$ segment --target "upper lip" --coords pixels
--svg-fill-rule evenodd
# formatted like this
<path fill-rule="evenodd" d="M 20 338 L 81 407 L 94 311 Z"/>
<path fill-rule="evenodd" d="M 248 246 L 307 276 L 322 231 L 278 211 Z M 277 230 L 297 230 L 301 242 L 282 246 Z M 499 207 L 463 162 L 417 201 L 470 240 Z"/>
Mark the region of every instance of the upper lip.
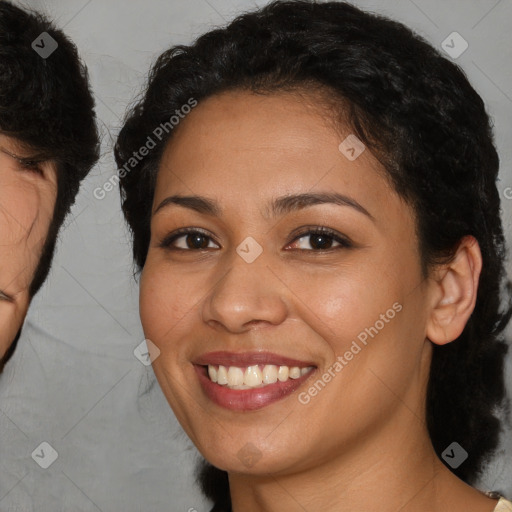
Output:
<path fill-rule="evenodd" d="M 306 367 L 315 366 L 313 363 L 295 359 L 269 352 L 250 352 L 238 353 L 223 351 L 217 351 L 204 354 L 196 358 L 193 363 L 199 365 L 215 365 L 245 367 L 262 364 L 275 365 L 304 368 Z"/>

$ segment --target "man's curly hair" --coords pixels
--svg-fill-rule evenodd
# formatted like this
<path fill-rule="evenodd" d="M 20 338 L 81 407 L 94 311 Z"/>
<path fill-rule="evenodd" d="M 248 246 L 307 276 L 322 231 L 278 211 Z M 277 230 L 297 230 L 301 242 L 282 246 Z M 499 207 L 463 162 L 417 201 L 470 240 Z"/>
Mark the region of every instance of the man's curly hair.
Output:
<path fill-rule="evenodd" d="M 331 110 L 333 116 L 341 115 L 350 128 L 382 162 L 395 189 L 410 205 L 415 213 L 424 275 L 436 264 L 451 260 L 462 238 L 472 234 L 480 245 L 483 261 L 475 309 L 459 339 L 444 346 L 434 345 L 426 405 L 427 425 L 437 456 L 455 439 L 470 454 L 467 460 L 452 472 L 468 483 L 474 483 L 497 446 L 500 432 L 499 407 L 507 407 L 504 382 L 504 358 L 508 348 L 502 333 L 512 314 L 511 287 L 504 270 L 506 250 L 500 215 L 500 199 L 496 184 L 499 162 L 493 140 L 492 127 L 482 99 L 469 83 L 463 71 L 406 26 L 379 15 L 368 13 L 344 2 L 312 2 L 300 0 L 273 2 L 256 11 L 240 15 L 226 27 L 207 32 L 189 46 L 174 46 L 162 54 L 152 68 L 144 97 L 129 113 L 114 150 L 120 169 L 143 144 L 149 134 L 192 96 L 198 101 L 223 91 L 237 89 L 266 93 L 298 88 L 306 92 L 319 86 L 341 107 Z M 150 238 L 150 220 L 157 168 L 171 131 L 146 158 L 121 178 L 122 209 L 133 234 L 133 255 L 139 270 L 144 266 Z M 204 461 L 198 477 L 204 494 L 215 503 L 213 511 L 231 510 L 227 474 Z"/>
<path fill-rule="evenodd" d="M 31 299 L 41 287 L 49 273 L 59 230 L 76 197 L 81 182 L 99 158 L 99 140 L 94 109 L 94 100 L 89 87 L 88 75 L 85 65 L 81 62 L 74 44 L 44 16 L 38 13 L 22 9 L 4 0 L 0 0 L 0 133 L 12 137 L 46 159 L 55 161 L 57 169 L 57 197 L 53 217 L 41 256 L 30 286 L 29 293 Z M 57 43 L 59 47 L 45 60 L 32 47 L 32 43 L 44 32 L 48 33 Z M 13 353 L 20 333 L 0 364 L 0 370 Z"/>

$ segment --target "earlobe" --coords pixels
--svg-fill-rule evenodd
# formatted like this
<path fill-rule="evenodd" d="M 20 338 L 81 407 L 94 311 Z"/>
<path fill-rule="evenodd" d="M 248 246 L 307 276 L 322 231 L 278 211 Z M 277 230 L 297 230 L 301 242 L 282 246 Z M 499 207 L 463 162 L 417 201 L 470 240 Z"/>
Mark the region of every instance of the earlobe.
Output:
<path fill-rule="evenodd" d="M 431 282 L 432 305 L 427 327 L 427 338 L 435 344 L 442 345 L 457 339 L 463 331 L 475 307 L 477 295 L 479 278 L 482 266 L 482 258 L 478 242 L 473 236 L 466 236 L 461 241 L 451 262 L 434 271 L 434 277 Z"/>

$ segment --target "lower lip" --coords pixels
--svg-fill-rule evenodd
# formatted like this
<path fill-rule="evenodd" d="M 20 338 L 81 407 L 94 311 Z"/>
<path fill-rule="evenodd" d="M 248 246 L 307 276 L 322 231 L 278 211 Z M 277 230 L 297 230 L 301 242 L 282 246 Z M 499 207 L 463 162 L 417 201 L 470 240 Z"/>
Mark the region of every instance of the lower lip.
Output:
<path fill-rule="evenodd" d="M 301 386 L 303 382 L 309 378 L 315 370 L 314 369 L 297 379 L 289 379 L 284 382 L 278 381 L 260 388 L 240 390 L 231 389 L 226 386 L 220 385 L 211 381 L 204 366 L 194 365 L 195 369 L 204 392 L 213 402 L 222 407 L 236 411 L 247 411 L 260 409 L 264 407 L 280 400 L 288 396 Z"/>

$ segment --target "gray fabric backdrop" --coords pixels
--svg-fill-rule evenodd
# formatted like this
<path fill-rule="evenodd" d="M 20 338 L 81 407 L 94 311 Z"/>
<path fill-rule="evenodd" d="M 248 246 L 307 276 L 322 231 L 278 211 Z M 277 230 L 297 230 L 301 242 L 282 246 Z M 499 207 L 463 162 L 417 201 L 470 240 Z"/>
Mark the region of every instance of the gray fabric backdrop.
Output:
<path fill-rule="evenodd" d="M 133 350 L 143 339 L 137 308 L 137 285 L 132 278 L 129 240 L 121 217 L 117 187 L 100 201 L 92 193 L 116 172 L 111 149 L 125 110 L 140 89 L 151 61 L 162 51 L 175 43 L 188 43 L 205 30 L 230 20 L 234 14 L 257 5 L 247 0 L 27 0 L 23 3 L 49 14 L 74 39 L 90 71 L 103 138 L 103 159 L 85 182 L 63 232 L 49 280 L 33 302 L 17 352 L 0 379 L 0 510 L 24 512 L 93 511 L 114 512 L 207 510 L 207 505 L 193 484 L 193 468 L 197 452 L 178 425 L 150 370 L 134 357 Z M 495 122 L 497 144 L 502 162 L 500 187 L 508 244 L 512 243 L 512 66 L 512 0 L 356 0 L 355 5 L 388 15 L 409 25 L 438 47 L 454 31 L 460 33 L 470 46 L 457 60 L 485 101 Z M 512 432 L 503 435 L 502 448 L 480 482 L 481 489 L 500 489 L 512 497 Z M 43 470 L 31 456 L 42 449 L 48 458 L 53 452 L 43 442 L 49 443 L 59 456 L 51 466 Z M 511 361 L 509 357 L 507 379 L 511 391 Z"/>

